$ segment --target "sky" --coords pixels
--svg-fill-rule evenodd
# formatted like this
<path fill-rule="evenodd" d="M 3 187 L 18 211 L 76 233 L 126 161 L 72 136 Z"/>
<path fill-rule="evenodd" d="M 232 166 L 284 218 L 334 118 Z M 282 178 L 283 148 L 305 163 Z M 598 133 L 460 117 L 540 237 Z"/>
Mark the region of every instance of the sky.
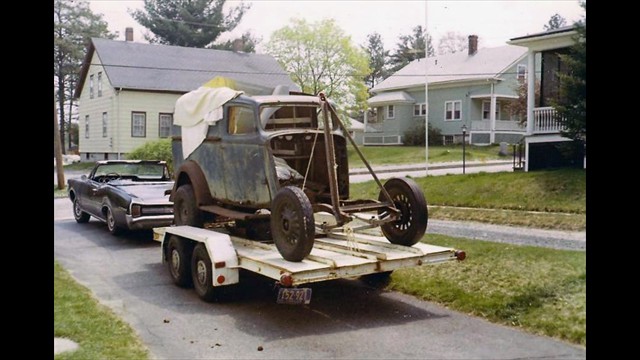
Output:
<path fill-rule="evenodd" d="M 223 34 L 218 40 L 224 41 L 238 37 L 247 30 L 262 40 L 256 52 L 263 52 L 263 47 L 273 31 L 290 24 L 290 19 L 303 18 L 310 22 L 333 18 L 345 33 L 350 36 L 355 45 L 365 45 L 367 35 L 376 32 L 381 35 L 386 49 L 393 50 L 400 35 L 410 35 L 414 26 L 427 24 L 427 30 L 433 38 L 433 46 L 437 49 L 438 40 L 450 30 L 466 37 L 472 34 L 479 35 L 478 48 L 503 46 L 509 39 L 542 31 L 551 16 L 557 13 L 564 17 L 569 25 L 581 19 L 584 13 L 577 0 L 448 0 L 438 1 L 428 0 L 425 13 L 425 0 L 255 0 L 242 2 L 252 5 L 233 32 Z M 109 30 L 119 33 L 119 39 L 124 40 L 125 27 L 134 27 L 134 41 L 145 42 L 144 35 L 148 30 L 138 24 L 129 14 L 128 9 L 142 9 L 143 0 L 89 0 L 90 7 L 94 13 L 102 13 L 109 26 Z M 228 0 L 225 6 L 237 6 L 241 1 Z"/>

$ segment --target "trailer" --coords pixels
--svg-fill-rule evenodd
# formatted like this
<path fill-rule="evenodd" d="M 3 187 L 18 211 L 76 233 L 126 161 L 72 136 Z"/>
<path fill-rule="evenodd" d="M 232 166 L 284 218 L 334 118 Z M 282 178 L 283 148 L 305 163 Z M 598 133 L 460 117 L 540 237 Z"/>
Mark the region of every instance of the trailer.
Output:
<path fill-rule="evenodd" d="M 168 264 L 168 270 L 175 284 L 182 287 L 188 287 L 192 285 L 200 298 L 206 301 L 214 301 L 216 292 L 223 287 L 239 283 L 240 279 L 239 273 L 241 269 L 272 279 L 278 288 L 277 302 L 287 304 L 309 304 L 312 295 L 311 288 L 301 287 L 307 284 L 344 278 L 371 277 L 386 278 L 395 270 L 456 260 L 460 261 L 465 259 L 466 255 L 464 251 L 446 247 L 431 245 L 420 242 L 412 246 L 392 244 L 384 236 L 350 231 L 337 232 L 316 235 L 314 247 L 309 255 L 299 262 L 288 261 L 282 258 L 273 242 L 261 242 L 233 235 L 220 228 L 211 229 L 188 226 L 171 226 L 154 229 L 154 238 L 162 243 L 162 262 Z"/>

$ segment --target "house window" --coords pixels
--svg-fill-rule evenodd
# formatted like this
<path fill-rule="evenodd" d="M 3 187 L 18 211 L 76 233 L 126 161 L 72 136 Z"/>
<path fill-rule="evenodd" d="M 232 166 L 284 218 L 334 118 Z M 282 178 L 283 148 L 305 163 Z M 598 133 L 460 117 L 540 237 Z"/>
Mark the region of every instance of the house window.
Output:
<path fill-rule="evenodd" d="M 146 137 L 146 112 L 132 112 L 131 133 L 131 137 Z"/>
<path fill-rule="evenodd" d="M 90 117 L 89 115 L 85 115 L 85 138 L 89 138 L 90 137 L 89 134 L 90 127 L 89 124 Z"/>
<path fill-rule="evenodd" d="M 482 106 L 482 120 L 490 120 L 490 109 L 491 105 L 490 101 L 483 101 Z M 496 120 L 500 120 L 500 103 L 496 101 L 496 109 L 495 118 Z"/>
<path fill-rule="evenodd" d="M 395 116 L 395 106 L 393 105 L 388 105 L 387 108 L 387 119 L 393 119 Z"/>
<path fill-rule="evenodd" d="M 103 112 L 102 115 L 102 137 L 107 137 L 108 129 L 108 117 L 107 112 Z"/>
<path fill-rule="evenodd" d="M 97 79 L 97 96 L 100 97 L 102 96 L 102 72 L 98 72 Z"/>
<path fill-rule="evenodd" d="M 461 101 L 459 100 L 457 101 L 449 101 L 445 102 L 445 120 L 447 121 L 460 120 L 461 118 Z"/>
<path fill-rule="evenodd" d="M 426 115 L 426 104 L 422 103 L 420 103 L 414 105 L 414 116 L 417 116 Z"/>
<path fill-rule="evenodd" d="M 171 128 L 173 119 L 173 115 L 172 114 L 160 113 L 159 116 L 159 137 L 162 138 L 166 138 L 170 136 L 171 134 Z"/>
<path fill-rule="evenodd" d="M 89 91 L 90 99 L 93 99 L 94 97 L 94 75 L 90 75 L 89 87 Z"/>
<path fill-rule="evenodd" d="M 522 83 L 526 81 L 527 77 L 527 66 L 523 64 L 518 64 L 517 67 L 517 78 L 520 83 Z"/>

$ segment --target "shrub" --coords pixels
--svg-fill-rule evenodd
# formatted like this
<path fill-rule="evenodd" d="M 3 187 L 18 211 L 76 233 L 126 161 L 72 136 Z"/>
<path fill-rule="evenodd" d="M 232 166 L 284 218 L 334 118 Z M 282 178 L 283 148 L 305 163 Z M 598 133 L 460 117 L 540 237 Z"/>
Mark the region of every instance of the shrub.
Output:
<path fill-rule="evenodd" d="M 404 145 L 411 146 L 425 146 L 425 127 L 424 123 L 419 123 L 405 131 L 404 136 Z M 430 146 L 443 145 L 443 141 L 441 131 L 439 128 L 433 128 L 430 123 L 429 126 L 428 140 Z"/>
<path fill-rule="evenodd" d="M 167 162 L 170 173 L 173 173 L 173 161 L 171 139 L 167 138 L 168 139 L 161 139 L 147 142 L 127 154 L 127 159 L 136 160 L 162 160 Z"/>

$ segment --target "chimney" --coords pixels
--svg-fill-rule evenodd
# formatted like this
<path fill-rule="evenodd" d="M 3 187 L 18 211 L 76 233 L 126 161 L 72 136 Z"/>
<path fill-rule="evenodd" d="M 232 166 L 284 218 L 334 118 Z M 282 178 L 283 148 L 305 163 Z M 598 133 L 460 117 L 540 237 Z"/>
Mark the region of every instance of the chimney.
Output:
<path fill-rule="evenodd" d="M 244 41 L 240 38 L 233 40 L 232 47 L 234 52 L 239 52 L 243 50 L 244 46 Z"/>
<path fill-rule="evenodd" d="M 125 41 L 129 42 L 133 42 L 133 28 L 131 27 L 126 27 L 125 32 Z"/>
<path fill-rule="evenodd" d="M 468 55 L 471 56 L 476 54 L 478 49 L 478 36 L 476 35 L 469 35 L 468 40 Z"/>

